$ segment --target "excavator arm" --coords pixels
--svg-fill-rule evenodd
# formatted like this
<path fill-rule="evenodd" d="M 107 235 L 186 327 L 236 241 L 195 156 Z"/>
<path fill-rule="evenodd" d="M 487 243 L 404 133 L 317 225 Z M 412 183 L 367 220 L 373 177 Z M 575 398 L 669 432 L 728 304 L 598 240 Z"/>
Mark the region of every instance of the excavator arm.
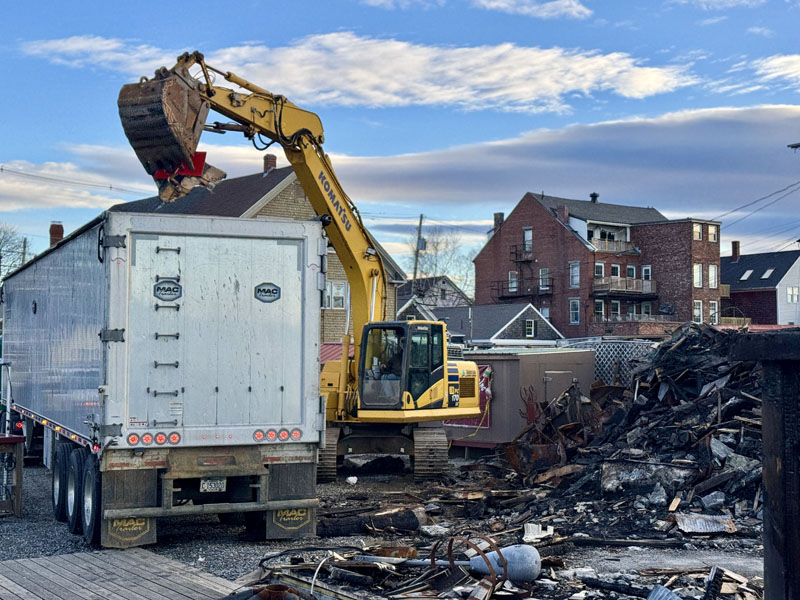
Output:
<path fill-rule="evenodd" d="M 281 145 L 316 213 L 326 225 L 326 232 L 346 272 L 349 285 L 354 337 L 355 356 L 352 362 L 346 361 L 348 348 L 343 346 L 343 364 L 348 363 L 348 384 L 355 389 L 362 331 L 365 324 L 386 318 L 386 277 L 382 261 L 357 209 L 344 191 L 322 146 L 324 139 L 323 127 L 317 115 L 298 107 L 282 96 L 274 94 L 232 73 L 217 70 L 205 63 L 203 55 L 197 52 L 180 56 L 174 68 L 158 70 L 154 79 L 123 86 L 118 101 L 123 127 L 137 155 L 147 171 L 157 179 L 162 200 L 171 200 L 186 194 L 195 184 L 210 185 L 225 175 L 201 161 L 205 157 L 195 151 L 203 129 L 215 131 L 238 130 L 251 140 L 266 138 Z M 206 125 L 205 119 L 210 108 L 237 123 Z M 237 86 L 244 92 L 215 85 L 212 73 Z M 191 67 L 199 67 L 201 74 L 197 79 L 188 72 Z"/>

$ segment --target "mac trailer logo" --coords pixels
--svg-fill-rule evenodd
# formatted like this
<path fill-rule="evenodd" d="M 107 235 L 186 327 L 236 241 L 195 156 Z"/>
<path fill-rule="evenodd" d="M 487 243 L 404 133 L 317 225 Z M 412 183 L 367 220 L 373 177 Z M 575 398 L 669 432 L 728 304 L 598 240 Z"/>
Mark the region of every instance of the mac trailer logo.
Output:
<path fill-rule="evenodd" d="M 164 279 L 157 282 L 154 286 L 154 291 L 153 293 L 156 298 L 163 301 L 168 302 L 177 300 L 182 297 L 182 286 L 177 281 L 173 280 Z"/>
<path fill-rule="evenodd" d="M 265 282 L 256 286 L 254 292 L 255 298 L 266 303 L 270 303 L 280 299 L 281 295 L 281 288 L 275 284 Z"/>

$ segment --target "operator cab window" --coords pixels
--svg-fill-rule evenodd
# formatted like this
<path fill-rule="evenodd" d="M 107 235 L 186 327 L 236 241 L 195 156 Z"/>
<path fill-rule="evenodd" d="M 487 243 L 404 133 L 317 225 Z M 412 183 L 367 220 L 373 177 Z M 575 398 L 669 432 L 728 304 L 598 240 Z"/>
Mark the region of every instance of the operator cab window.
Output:
<path fill-rule="evenodd" d="M 382 328 L 375 327 L 369 329 L 363 341 L 362 362 L 361 368 L 363 373 L 361 393 L 362 407 L 367 408 L 396 408 L 400 406 L 402 395 L 401 393 L 405 355 L 406 333 L 405 329 L 401 327 Z"/>

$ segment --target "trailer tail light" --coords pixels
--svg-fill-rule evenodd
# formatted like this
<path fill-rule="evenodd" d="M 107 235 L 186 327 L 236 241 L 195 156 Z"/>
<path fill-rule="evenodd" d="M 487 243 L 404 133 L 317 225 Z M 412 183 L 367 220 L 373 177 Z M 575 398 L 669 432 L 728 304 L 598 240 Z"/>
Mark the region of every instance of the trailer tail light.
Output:
<path fill-rule="evenodd" d="M 294 440 L 298 440 L 300 439 L 302 435 L 302 431 L 299 429 L 293 429 L 291 432 L 291 438 Z"/>
<path fill-rule="evenodd" d="M 167 435 L 161 432 L 160 432 L 155 435 L 155 440 L 156 444 L 161 445 L 165 444 L 167 440 Z"/>
<path fill-rule="evenodd" d="M 20 430 L 23 429 L 23 422 L 21 421 L 17 421 L 14 425 L 16 429 Z"/>
<path fill-rule="evenodd" d="M 258 442 L 264 441 L 265 437 L 264 431 L 260 430 L 256 430 L 253 434 L 253 439 Z"/>
<path fill-rule="evenodd" d="M 169 434 L 168 439 L 169 443 L 175 445 L 173 444 L 178 444 L 181 440 L 181 435 L 177 432 L 173 432 Z"/>
<path fill-rule="evenodd" d="M 277 440 L 278 435 L 276 431 L 274 430 L 271 430 L 267 431 L 266 436 L 267 440 L 271 442 Z"/>
<path fill-rule="evenodd" d="M 144 433 L 141 437 L 141 442 L 145 445 L 150 445 L 153 441 L 153 435 L 149 433 Z"/>
<path fill-rule="evenodd" d="M 140 440 L 139 435 L 135 433 L 131 433 L 127 438 L 128 444 L 132 446 L 138 444 Z"/>
<path fill-rule="evenodd" d="M 288 440 L 290 435 L 288 430 L 284 429 L 281 429 L 279 433 L 279 437 L 280 441 L 284 441 Z"/>

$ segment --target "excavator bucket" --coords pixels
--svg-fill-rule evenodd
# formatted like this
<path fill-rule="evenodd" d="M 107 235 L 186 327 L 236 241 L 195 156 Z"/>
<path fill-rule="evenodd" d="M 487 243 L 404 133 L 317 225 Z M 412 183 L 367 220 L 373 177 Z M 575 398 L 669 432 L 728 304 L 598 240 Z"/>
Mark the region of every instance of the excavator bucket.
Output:
<path fill-rule="evenodd" d="M 156 74 L 156 78 L 123 86 L 119 94 L 118 105 L 122 126 L 131 145 L 144 168 L 156 181 L 159 187 L 159 197 L 165 201 L 172 201 L 184 195 L 197 185 L 209 187 L 225 177 L 225 173 L 199 160 L 196 150 L 209 110 L 209 104 L 186 80 L 193 82 L 191 78 L 178 76 L 172 71 L 162 70 Z"/>

